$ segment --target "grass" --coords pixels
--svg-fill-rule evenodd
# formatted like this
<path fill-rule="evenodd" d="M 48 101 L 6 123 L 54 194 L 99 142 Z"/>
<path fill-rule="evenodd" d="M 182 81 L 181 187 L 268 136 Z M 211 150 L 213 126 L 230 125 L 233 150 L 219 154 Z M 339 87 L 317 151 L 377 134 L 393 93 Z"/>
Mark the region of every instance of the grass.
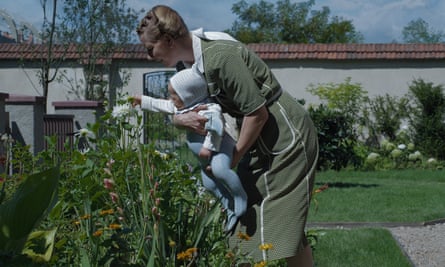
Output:
<path fill-rule="evenodd" d="M 353 229 L 349 230 L 323 230 L 319 232 L 320 236 L 314 251 L 314 256 L 315 266 L 320 267 L 376 267 L 388 266 L 401 267 L 409 267 L 412 265 L 400 249 L 388 230 L 384 229 Z"/>
<path fill-rule="evenodd" d="M 423 222 L 441 218 L 445 218 L 445 170 L 390 170 L 392 171 L 364 172 L 343 171 L 339 172 L 329 171 L 318 174 L 316 181 L 316 188 L 328 183 L 329 188 L 321 193 L 315 195 L 314 201 L 308 218 L 309 222 Z"/>
<path fill-rule="evenodd" d="M 385 222 L 416 223 L 445 218 L 445 170 L 392 170 L 390 171 L 366 172 L 345 171 L 337 172 L 331 171 L 319 173 L 316 179 L 316 188 L 325 184 L 329 185 L 328 189 L 315 195 L 309 216 L 309 223 L 324 222 Z M 309 229 L 317 234 L 317 240 L 314 251 L 315 266 L 320 267 L 358 267 L 362 266 L 367 267 L 375 266 L 396 267 L 412 266 L 410 262 L 401 250 L 389 231 L 382 228 L 353 228 L 351 229 Z"/>

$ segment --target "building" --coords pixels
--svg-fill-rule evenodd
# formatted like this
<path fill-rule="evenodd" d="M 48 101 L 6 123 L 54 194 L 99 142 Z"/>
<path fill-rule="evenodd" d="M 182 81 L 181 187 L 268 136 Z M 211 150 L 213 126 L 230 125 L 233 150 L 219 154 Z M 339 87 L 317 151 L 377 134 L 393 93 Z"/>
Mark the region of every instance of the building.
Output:
<path fill-rule="evenodd" d="M 306 91 L 310 84 L 341 83 L 350 77 L 352 83 L 360 83 L 370 96 L 389 94 L 397 96 L 401 96 L 407 93 L 410 83 L 415 79 L 423 79 L 434 84 L 445 84 L 445 44 L 250 44 L 249 47 L 257 53 L 270 67 L 282 85 L 297 99 L 305 99 L 307 103 L 317 103 L 319 99 Z M 38 76 L 42 60 L 46 55 L 46 48 L 42 45 L 13 44 L 3 43 L 0 46 L 0 92 L 5 93 L 38 96 L 43 95 Z M 145 49 L 139 43 L 123 47 L 115 52 L 109 59 L 112 67 L 109 73 L 102 78 L 110 81 L 109 91 L 113 95 L 120 91 L 135 94 L 142 93 L 142 78 L 144 73 L 167 70 L 171 70 L 154 61 L 147 60 Z M 54 113 L 51 103 L 55 101 L 78 100 L 70 93 L 73 89 L 74 83 L 78 83 L 84 78 L 82 60 L 74 45 L 58 47 L 55 51 L 55 58 L 62 55 L 65 59 L 58 71 L 59 75 L 65 78 L 50 84 L 48 96 L 48 113 Z M 130 74 L 129 79 L 123 82 L 123 72 Z"/>

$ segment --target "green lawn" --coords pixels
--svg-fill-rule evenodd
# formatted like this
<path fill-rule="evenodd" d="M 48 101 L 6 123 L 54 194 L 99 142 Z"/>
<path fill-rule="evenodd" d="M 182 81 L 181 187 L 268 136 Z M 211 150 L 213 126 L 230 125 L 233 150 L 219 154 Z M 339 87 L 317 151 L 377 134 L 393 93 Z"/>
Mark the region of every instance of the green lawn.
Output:
<path fill-rule="evenodd" d="M 398 171 L 363 172 L 344 171 L 340 172 L 320 172 L 316 178 L 316 188 L 326 184 L 330 185 L 328 189 L 316 195 L 309 214 L 309 222 L 421 222 L 445 218 L 445 170 L 436 171 L 424 170 L 400 170 Z"/>
<path fill-rule="evenodd" d="M 445 218 L 445 170 L 436 171 L 428 170 L 400 170 L 398 171 L 363 172 L 344 171 L 340 172 L 331 171 L 318 173 L 315 189 L 327 183 L 328 189 L 315 195 L 309 217 L 309 225 L 319 222 L 329 223 L 342 222 L 383 222 L 418 223 Z M 411 266 L 410 262 L 401 250 L 389 231 L 383 228 L 319 229 L 309 228 L 317 234 L 317 240 L 314 251 L 315 267 L 370 267 L 374 266 L 397 267 Z"/>
<path fill-rule="evenodd" d="M 314 256 L 315 266 L 320 267 L 403 267 L 411 267 L 410 262 L 400 249 L 388 230 L 384 229 L 367 229 L 333 230 L 323 230 L 319 231 L 320 235 L 316 246 L 313 252 Z"/>

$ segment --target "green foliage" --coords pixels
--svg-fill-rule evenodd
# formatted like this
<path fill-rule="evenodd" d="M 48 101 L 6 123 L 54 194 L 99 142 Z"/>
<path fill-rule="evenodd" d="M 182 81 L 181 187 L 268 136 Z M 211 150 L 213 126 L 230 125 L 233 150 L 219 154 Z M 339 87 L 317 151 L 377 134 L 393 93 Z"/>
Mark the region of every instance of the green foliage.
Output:
<path fill-rule="evenodd" d="M 361 115 L 363 106 L 367 99 L 367 92 L 363 90 L 360 84 L 355 84 L 351 83 L 351 79 L 347 78 L 344 83 L 338 84 L 331 83 L 323 84 L 319 84 L 318 86 L 310 85 L 307 90 L 321 99 L 323 103 L 317 108 L 311 107 L 309 111 L 318 131 L 320 148 L 319 167 L 326 169 L 332 168 L 338 170 L 345 167 L 349 164 L 353 164 L 356 167 L 361 165 L 361 159 L 354 153 L 358 135 L 357 130 L 362 123 Z"/>
<path fill-rule="evenodd" d="M 218 202 L 204 191 L 197 176 L 198 171 L 187 163 L 187 158 L 180 159 L 174 151 L 165 152 L 155 149 L 155 143 L 142 143 L 142 130 L 144 126 L 141 113 L 136 110 L 124 99 L 119 99 L 116 107 L 107 111 L 99 122 L 79 131 L 77 141 L 84 140 L 83 150 L 55 150 L 55 138 L 48 138 L 49 149 L 32 157 L 29 164 L 21 165 L 22 176 L 29 171 L 57 163 L 60 167 L 58 199 L 48 216 L 27 242 L 26 257 L 21 254 L 14 257 L 15 266 L 203 266 L 230 266 L 237 263 L 241 258 L 249 260 L 241 250 L 229 251 L 223 229 L 225 217 Z M 268 262 L 269 266 L 281 266 L 279 262 Z M 33 205 L 43 204 L 43 197 L 40 202 L 34 200 Z M 1 260 L 9 261 L 11 257 L 6 255 Z M 11 217 L 1 215 L 0 220 Z M 27 158 L 27 153 L 17 154 Z"/>
<path fill-rule="evenodd" d="M 361 111 L 364 103 L 368 100 L 367 93 L 362 87 L 360 83 L 351 83 L 351 78 L 347 77 L 343 83 L 337 84 L 332 83 L 320 84 L 316 86 L 312 84 L 308 87 L 307 91 L 317 96 L 326 104 L 327 108 L 340 111 L 342 113 L 346 116 L 356 117 Z"/>
<path fill-rule="evenodd" d="M 409 112 L 408 107 L 409 101 L 406 97 L 399 98 L 386 94 L 383 96 L 377 96 L 369 100 L 368 109 L 366 110 L 365 117 L 366 125 L 368 128 L 369 140 L 372 140 L 371 144 L 376 143 L 381 136 L 386 137 L 390 141 L 395 141 L 397 133 L 401 128 L 402 122 L 405 119 L 409 118 Z"/>
<path fill-rule="evenodd" d="M 420 18 L 410 21 L 407 26 L 404 27 L 402 32 L 403 36 L 404 43 L 442 43 L 445 39 L 445 34 L 441 31 L 436 31 L 430 27 L 428 23 L 424 20 Z"/>
<path fill-rule="evenodd" d="M 356 138 L 349 118 L 339 111 L 333 110 L 321 105 L 317 108 L 310 107 L 309 110 L 310 115 L 313 120 L 318 132 L 319 146 L 319 156 L 318 169 L 330 169 L 339 170 L 345 167 L 350 163 L 352 158 L 351 155 L 354 155 L 354 146 L 356 142 Z"/>
<path fill-rule="evenodd" d="M 311 10 L 315 4 L 315 0 L 310 0 L 306 2 L 292 3 L 288 0 L 277 1 L 276 4 L 262 0 L 257 3 L 248 4 L 246 0 L 242 0 L 232 5 L 232 12 L 239 17 L 233 24 L 232 29 L 227 31 L 240 41 L 247 43 L 258 43 L 263 42 L 286 43 L 357 43 L 362 42 L 363 37 L 360 33 L 356 31 L 351 21 L 335 16 L 330 19 L 330 8 L 324 7 L 320 10 Z"/>
<path fill-rule="evenodd" d="M 419 149 L 427 155 L 443 160 L 445 159 L 445 93 L 442 85 L 437 85 L 435 86 L 431 83 L 419 79 L 414 81 L 409 87 L 410 92 L 409 96 L 413 104 L 411 123 L 414 133 L 413 141 L 419 148 Z"/>
<path fill-rule="evenodd" d="M 24 177 L 24 181 L 20 183 L 17 189 L 10 198 L 0 204 L 0 250 L 1 254 L 11 257 L 12 262 L 16 259 L 17 255 L 21 255 L 26 242 L 29 241 L 23 253 L 39 257 L 41 254 L 43 259 L 50 257 L 53 243 L 50 237 L 49 242 L 38 251 L 31 241 L 36 239 L 34 234 L 31 239 L 27 239 L 31 233 L 53 206 L 57 196 L 57 189 L 59 178 L 59 169 L 55 167 L 50 169 Z M 9 178 L 2 183 L 10 183 Z"/>

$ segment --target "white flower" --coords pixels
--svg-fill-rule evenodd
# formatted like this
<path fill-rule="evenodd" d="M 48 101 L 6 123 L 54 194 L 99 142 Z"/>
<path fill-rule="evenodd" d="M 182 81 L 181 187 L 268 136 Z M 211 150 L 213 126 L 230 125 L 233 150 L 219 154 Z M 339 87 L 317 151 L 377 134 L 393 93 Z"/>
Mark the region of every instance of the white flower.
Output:
<path fill-rule="evenodd" d="M 78 134 L 80 135 L 78 136 L 85 137 L 93 137 L 95 136 L 93 132 L 85 128 L 81 128 L 83 129 L 80 129 Z"/>
<path fill-rule="evenodd" d="M 403 150 L 405 150 L 407 146 L 404 144 L 399 144 L 398 147 L 398 149 Z"/>
<path fill-rule="evenodd" d="M 381 144 L 381 147 L 385 149 L 387 151 L 391 151 L 395 148 L 397 147 L 392 143 L 386 140 L 383 140 Z"/>
<path fill-rule="evenodd" d="M 78 151 L 83 155 L 87 154 L 90 150 L 90 148 L 88 147 L 84 148 L 83 148 Z"/>
<path fill-rule="evenodd" d="M 2 134 L 1 135 L 1 141 L 6 143 L 7 142 L 12 142 L 13 140 L 12 136 L 10 134 L 6 133 Z"/>
<path fill-rule="evenodd" d="M 420 160 L 422 155 L 421 154 L 419 151 L 415 151 L 417 152 L 411 153 L 409 154 L 408 159 L 412 161 Z"/>
<path fill-rule="evenodd" d="M 371 163 L 373 163 L 381 156 L 377 153 L 373 152 L 369 154 L 366 159 L 366 162 Z"/>
<path fill-rule="evenodd" d="M 415 149 L 415 145 L 413 143 L 409 143 L 407 147 L 409 149 L 407 150 L 413 151 Z"/>
<path fill-rule="evenodd" d="M 397 157 L 401 156 L 402 152 L 400 149 L 395 149 L 390 152 L 392 153 L 390 153 L 393 158 L 399 158 Z"/>
<path fill-rule="evenodd" d="M 130 115 L 133 109 L 133 107 L 128 103 L 126 103 L 126 104 L 114 106 L 113 108 L 112 115 L 115 118 L 119 119 L 123 118 L 128 115 Z"/>
<path fill-rule="evenodd" d="M 437 163 L 437 160 L 434 158 L 429 158 L 427 161 L 428 164 L 433 165 Z"/>

